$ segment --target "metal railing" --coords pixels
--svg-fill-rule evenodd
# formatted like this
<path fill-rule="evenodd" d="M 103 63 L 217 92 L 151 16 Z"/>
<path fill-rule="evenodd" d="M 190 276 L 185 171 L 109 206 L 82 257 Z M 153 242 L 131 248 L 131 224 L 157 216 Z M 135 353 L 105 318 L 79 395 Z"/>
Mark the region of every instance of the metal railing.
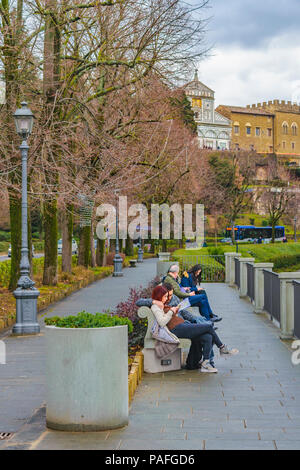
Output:
<path fill-rule="evenodd" d="M 234 258 L 235 266 L 235 283 L 238 288 L 240 288 L 240 263 L 238 258 Z"/>
<path fill-rule="evenodd" d="M 176 257 L 176 261 L 179 261 L 180 267 L 182 271 L 188 270 L 196 264 L 200 264 L 202 268 L 202 282 L 225 282 L 225 255 L 185 255 L 180 257 Z"/>
<path fill-rule="evenodd" d="M 280 280 L 277 274 L 270 271 L 264 270 L 264 310 L 267 312 L 280 323 Z"/>
<path fill-rule="evenodd" d="M 300 282 L 294 281 L 294 329 L 294 333 L 296 337 L 300 339 Z"/>
<path fill-rule="evenodd" d="M 252 264 L 248 263 L 247 264 L 247 296 L 253 301 L 255 297 L 255 292 L 254 273 L 254 268 Z"/>

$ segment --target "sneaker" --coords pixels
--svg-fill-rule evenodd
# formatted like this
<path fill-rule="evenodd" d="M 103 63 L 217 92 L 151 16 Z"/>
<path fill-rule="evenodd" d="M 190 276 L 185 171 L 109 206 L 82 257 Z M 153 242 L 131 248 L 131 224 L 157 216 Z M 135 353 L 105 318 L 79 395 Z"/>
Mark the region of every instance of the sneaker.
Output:
<path fill-rule="evenodd" d="M 218 322 L 222 320 L 222 317 L 219 317 L 215 315 L 214 314 L 211 318 L 211 320 L 213 323 Z"/>
<path fill-rule="evenodd" d="M 204 361 L 203 361 L 201 365 L 201 372 L 208 373 L 216 373 L 219 371 L 214 367 L 212 366 L 208 360 Z"/>
<path fill-rule="evenodd" d="M 229 349 L 226 345 L 223 345 L 219 350 L 221 355 L 234 355 L 239 353 L 239 350 L 234 348 L 233 349 Z"/>

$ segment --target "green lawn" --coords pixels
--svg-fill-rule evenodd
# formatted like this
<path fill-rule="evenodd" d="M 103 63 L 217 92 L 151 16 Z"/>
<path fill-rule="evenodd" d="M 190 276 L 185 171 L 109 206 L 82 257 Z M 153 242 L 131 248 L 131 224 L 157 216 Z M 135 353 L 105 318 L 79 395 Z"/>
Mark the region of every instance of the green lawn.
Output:
<path fill-rule="evenodd" d="M 254 257 L 256 262 L 274 262 L 274 270 L 278 271 L 293 271 L 299 269 L 300 259 L 300 243 L 295 243 L 289 242 L 285 244 L 279 243 L 262 245 L 248 244 L 240 244 L 238 248 L 243 257 Z M 218 245 L 216 253 L 211 247 L 203 248 L 199 250 L 176 250 L 173 254 L 173 260 L 179 259 L 183 256 L 195 256 L 215 254 L 221 255 L 227 252 L 236 252 L 236 246 L 226 245 Z"/>

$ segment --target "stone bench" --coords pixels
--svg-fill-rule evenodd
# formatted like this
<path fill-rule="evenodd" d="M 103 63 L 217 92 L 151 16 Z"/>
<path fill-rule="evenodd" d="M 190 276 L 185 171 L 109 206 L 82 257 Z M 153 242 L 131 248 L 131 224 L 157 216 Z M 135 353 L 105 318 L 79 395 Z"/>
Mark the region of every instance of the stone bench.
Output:
<path fill-rule="evenodd" d="M 150 308 L 146 307 L 139 307 L 138 314 L 139 318 L 148 320 L 148 325 L 146 334 L 144 340 L 144 347 L 143 351 L 144 359 L 144 371 L 150 373 L 162 372 L 166 371 L 179 370 L 181 369 L 182 361 L 182 351 L 189 348 L 191 344 L 191 340 L 187 339 L 180 339 L 180 343 L 178 348 L 173 354 L 166 358 L 162 360 L 156 357 L 155 350 L 154 348 L 156 340 L 152 338 L 151 329 L 153 325 L 155 318 Z"/>
<path fill-rule="evenodd" d="M 130 260 L 129 259 L 130 267 L 136 267 L 137 260 L 132 260 L 134 259 Z"/>

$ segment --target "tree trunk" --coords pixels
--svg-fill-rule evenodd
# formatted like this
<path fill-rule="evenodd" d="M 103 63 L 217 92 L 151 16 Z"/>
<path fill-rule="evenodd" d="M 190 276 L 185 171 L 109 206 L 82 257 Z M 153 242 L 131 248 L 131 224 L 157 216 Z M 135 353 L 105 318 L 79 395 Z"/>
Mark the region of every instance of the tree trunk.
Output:
<path fill-rule="evenodd" d="M 55 199 L 44 201 L 43 209 L 44 215 L 43 219 L 44 221 L 45 244 L 44 253 L 44 262 L 43 285 L 57 285 L 57 249 L 58 235 L 57 212 L 57 203 Z"/>
<path fill-rule="evenodd" d="M 275 229 L 276 223 L 272 222 L 272 238 L 271 243 L 275 243 Z"/>
<path fill-rule="evenodd" d="M 126 239 L 125 252 L 126 256 L 132 256 L 134 255 L 133 242 L 132 238 L 128 236 Z"/>
<path fill-rule="evenodd" d="M 89 226 L 84 226 L 86 227 L 81 227 L 80 232 L 79 248 L 78 261 L 78 265 L 81 266 L 88 267 L 90 263 L 90 247 L 91 227 Z"/>
<path fill-rule="evenodd" d="M 116 240 L 114 239 L 110 239 L 110 243 L 109 252 L 115 252 L 116 242 Z"/>
<path fill-rule="evenodd" d="M 60 59 L 61 37 L 56 15 L 57 9 L 57 0 L 46 0 L 45 7 L 52 14 L 48 14 L 45 19 L 43 71 L 44 114 L 43 119 L 46 125 L 52 126 L 52 121 L 58 119 L 58 110 L 55 105 L 56 95 L 60 85 Z M 58 183 L 58 175 L 56 171 L 52 172 L 48 170 L 45 176 L 46 180 L 53 189 L 54 194 L 49 198 L 44 201 L 44 216 L 45 250 L 44 267 L 43 284 L 48 285 L 56 285 L 57 283 L 57 201 L 55 195 L 55 188 Z M 53 155 L 58 158 L 57 152 L 55 152 L 55 135 L 52 135 L 53 140 L 52 145 L 53 154 L 50 159 L 53 159 Z"/>
<path fill-rule="evenodd" d="M 12 291 L 16 289 L 18 280 L 20 276 L 21 247 L 21 200 L 17 194 L 10 193 L 9 197 L 10 205 L 10 215 L 11 237 L 11 269 L 10 276 L 9 289 Z"/>
<path fill-rule="evenodd" d="M 28 214 L 27 227 L 28 247 L 28 255 L 30 267 L 30 276 L 32 279 L 33 275 L 33 261 L 32 252 L 33 248 L 32 241 L 32 234 L 31 219 L 30 202 L 28 197 Z"/>
<path fill-rule="evenodd" d="M 90 240 L 91 256 L 91 266 L 94 267 L 96 266 L 96 254 L 94 242 L 94 237 L 93 222 L 91 222 Z"/>
<path fill-rule="evenodd" d="M 71 273 L 72 269 L 72 248 L 73 226 L 73 206 L 68 204 L 66 208 L 63 212 L 62 217 L 62 271 L 65 272 Z"/>
<path fill-rule="evenodd" d="M 96 258 L 96 262 L 98 266 L 105 266 L 106 262 L 105 244 L 105 240 L 97 239 L 97 245 Z"/>
<path fill-rule="evenodd" d="M 12 19 L 15 14 L 14 10 L 10 11 L 11 6 L 10 2 L 1 2 L 1 16 L 2 56 L 2 61 L 4 69 L 5 93 L 5 102 L 4 115 L 5 125 L 4 129 L 5 135 L 2 136 L 3 142 L 6 140 L 7 151 L 11 159 L 11 164 L 16 166 L 15 171 L 9 173 L 8 178 L 11 185 L 17 185 L 21 190 L 21 182 L 20 153 L 14 156 L 13 149 L 13 142 L 18 139 L 14 128 L 13 115 L 19 102 L 20 85 L 19 74 L 19 58 L 22 53 L 18 48 L 19 40 L 19 35 L 21 28 L 23 4 L 21 0 L 17 2 L 17 27 L 15 30 Z M 21 198 L 18 192 L 13 188 L 9 188 L 10 217 L 11 235 L 11 267 L 9 289 L 14 290 L 17 286 L 17 282 L 20 275 L 21 247 Z M 18 149 L 19 142 L 14 146 Z"/>

